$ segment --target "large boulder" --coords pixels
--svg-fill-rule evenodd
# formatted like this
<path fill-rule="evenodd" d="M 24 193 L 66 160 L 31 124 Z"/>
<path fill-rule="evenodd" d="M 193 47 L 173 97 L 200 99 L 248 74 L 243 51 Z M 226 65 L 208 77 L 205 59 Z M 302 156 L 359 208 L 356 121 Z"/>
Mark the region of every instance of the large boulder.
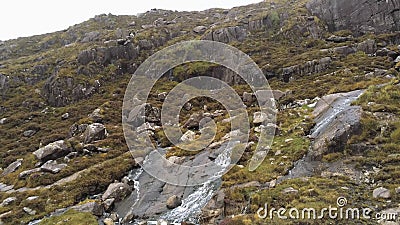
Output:
<path fill-rule="evenodd" d="M 46 146 L 39 149 L 32 153 L 39 159 L 39 160 L 44 161 L 52 159 L 57 159 L 66 155 L 71 151 L 70 147 L 65 141 L 61 140 L 54 142 L 47 145 Z"/>
<path fill-rule="evenodd" d="M 347 93 L 339 93 L 325 96 L 320 99 L 316 105 L 313 114 L 315 118 L 316 125 L 310 136 L 314 140 L 310 154 L 313 159 L 321 159 L 324 154 L 334 152 L 338 152 L 343 151 L 348 141 L 352 136 L 362 132 L 361 122 L 362 108 L 358 106 L 351 106 L 351 103 L 359 97 L 364 91 L 354 91 Z"/>
<path fill-rule="evenodd" d="M 400 30 L 400 6 L 400 2 L 396 0 L 366 0 L 362 1 L 356 0 L 310 0 L 306 6 L 311 13 L 317 16 L 326 22 L 330 31 L 346 30 L 351 30 L 360 35 L 369 32 L 382 33 L 386 33 Z"/>
<path fill-rule="evenodd" d="M 95 124 L 88 125 L 85 131 L 82 136 L 83 136 L 83 142 L 86 144 L 91 143 L 95 141 L 102 140 L 106 138 L 108 134 L 106 129 L 104 125 L 99 123 L 93 123 Z"/>
<path fill-rule="evenodd" d="M 108 199 L 114 199 L 115 201 L 119 201 L 123 199 L 132 192 L 132 191 L 131 187 L 128 184 L 124 183 L 114 183 L 110 184 L 105 192 L 102 196 L 102 200 L 104 201 Z"/>

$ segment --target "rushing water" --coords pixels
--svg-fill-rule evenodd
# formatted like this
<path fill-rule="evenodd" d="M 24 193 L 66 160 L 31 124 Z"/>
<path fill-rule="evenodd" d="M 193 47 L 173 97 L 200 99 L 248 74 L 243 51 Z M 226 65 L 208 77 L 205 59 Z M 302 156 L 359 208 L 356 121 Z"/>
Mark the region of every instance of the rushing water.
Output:
<path fill-rule="evenodd" d="M 230 164 L 231 160 L 230 155 L 232 150 L 229 148 L 217 157 L 214 162 L 218 165 L 221 166 L 221 170 L 212 177 L 195 191 L 182 201 L 182 205 L 178 207 L 169 212 L 161 216 L 161 218 L 174 223 L 179 223 L 184 221 L 188 221 L 197 224 L 199 223 L 199 218 L 201 211 L 207 204 L 218 190 L 221 184 L 221 180 L 220 179 Z"/>

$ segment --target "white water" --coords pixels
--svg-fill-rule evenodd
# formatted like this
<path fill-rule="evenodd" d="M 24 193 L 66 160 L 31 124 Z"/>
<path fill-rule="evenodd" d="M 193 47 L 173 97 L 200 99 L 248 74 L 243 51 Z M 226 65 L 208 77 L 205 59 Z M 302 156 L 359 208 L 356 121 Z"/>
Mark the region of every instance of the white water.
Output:
<path fill-rule="evenodd" d="M 218 165 L 221 166 L 221 170 L 211 177 L 208 181 L 198 188 L 198 189 L 183 200 L 181 206 L 180 206 L 165 214 L 160 218 L 175 223 L 179 223 L 185 221 L 191 222 L 199 225 L 199 217 L 201 213 L 202 208 L 204 208 L 214 195 L 218 189 L 220 185 L 220 179 L 230 164 L 231 159 L 230 157 L 232 148 L 227 148 L 224 152 L 217 157 L 214 162 Z"/>

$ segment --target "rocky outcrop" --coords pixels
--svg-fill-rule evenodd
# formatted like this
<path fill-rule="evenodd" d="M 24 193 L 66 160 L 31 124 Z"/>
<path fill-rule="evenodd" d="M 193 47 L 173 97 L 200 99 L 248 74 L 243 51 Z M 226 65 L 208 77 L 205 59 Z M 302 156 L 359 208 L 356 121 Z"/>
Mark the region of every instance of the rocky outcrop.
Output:
<path fill-rule="evenodd" d="M 86 81 L 84 82 L 77 82 L 74 78 L 70 77 L 62 77 L 54 75 L 48 79 L 43 87 L 41 92 L 44 98 L 45 98 L 49 105 L 56 107 L 60 107 L 65 106 L 71 103 L 87 98 L 91 96 L 99 90 L 100 86 L 100 83 L 97 79 L 93 82 Z"/>
<path fill-rule="evenodd" d="M 60 140 L 49 144 L 46 146 L 39 149 L 32 153 L 39 159 L 39 160 L 44 161 L 52 159 L 56 159 L 62 157 L 66 155 L 70 152 L 70 148 L 67 143 L 64 142 L 66 141 Z"/>
<path fill-rule="evenodd" d="M 82 65 L 86 65 L 93 61 L 101 65 L 106 66 L 112 63 L 117 60 L 123 59 L 130 60 L 134 59 L 138 56 L 139 52 L 138 47 L 131 44 L 125 45 L 118 45 L 107 48 L 104 47 L 86 50 L 82 51 L 77 58 L 78 63 Z"/>
<path fill-rule="evenodd" d="M 326 22 L 330 31 L 346 30 L 351 30 L 360 35 L 368 32 L 381 33 L 385 33 L 400 30 L 400 2 L 396 0 L 361 0 L 312 0 L 305 5 L 311 13 L 317 16 Z"/>
<path fill-rule="evenodd" d="M 228 27 L 215 30 L 210 32 L 205 35 L 203 39 L 208 40 L 226 43 L 234 42 L 235 41 L 240 42 L 244 41 L 247 36 L 247 30 L 244 28 L 240 26 L 231 26 L 233 27 Z"/>
<path fill-rule="evenodd" d="M 362 129 L 361 124 L 362 107 L 358 106 L 351 106 L 351 103 L 357 99 L 363 92 L 359 90 L 347 93 L 340 93 L 324 96 L 318 102 L 313 113 L 317 125 L 310 136 L 313 140 L 312 148 L 310 152 L 311 159 L 321 159 L 324 154 L 343 151 L 349 139 L 354 135 L 361 133 Z"/>
<path fill-rule="evenodd" d="M 283 68 L 282 75 L 282 77 L 285 82 L 289 82 L 293 77 L 298 76 L 302 76 L 310 74 L 319 73 L 326 71 L 329 67 L 332 61 L 331 57 L 326 57 L 319 60 L 317 60 L 309 61 L 304 64 Z"/>

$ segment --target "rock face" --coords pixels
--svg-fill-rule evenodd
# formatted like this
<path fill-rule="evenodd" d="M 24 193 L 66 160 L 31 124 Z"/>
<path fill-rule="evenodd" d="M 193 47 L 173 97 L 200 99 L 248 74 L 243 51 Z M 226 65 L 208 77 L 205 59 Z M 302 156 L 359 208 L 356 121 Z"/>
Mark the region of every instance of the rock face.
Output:
<path fill-rule="evenodd" d="M 283 68 L 282 75 L 282 77 L 285 82 L 289 82 L 291 78 L 295 77 L 296 76 L 303 76 L 309 74 L 316 73 L 320 73 L 326 71 L 329 67 L 332 61 L 331 57 L 326 57 L 319 60 L 315 60 L 306 62 L 305 64 L 292 66 L 290 67 Z"/>
<path fill-rule="evenodd" d="M 390 0 L 386 1 L 380 0 L 362 0 L 364 1 L 356 0 L 311 0 L 306 6 L 311 13 L 317 16 L 326 22 L 330 31 L 335 31 L 348 29 L 353 31 L 357 34 L 363 34 L 369 32 L 382 33 L 400 30 L 400 2 L 396 0 Z"/>
<path fill-rule="evenodd" d="M 19 159 L 9 165 L 6 169 L 5 168 L 1 175 L 4 176 L 8 175 L 8 174 L 12 173 L 18 169 L 22 164 L 23 159 Z"/>
<path fill-rule="evenodd" d="M 240 26 L 231 26 L 233 27 L 229 27 L 223 28 L 207 33 L 204 38 L 206 40 L 217 41 L 219 42 L 228 43 L 236 41 L 240 42 L 244 41 L 247 36 L 247 30 Z"/>
<path fill-rule="evenodd" d="M 41 148 L 34 152 L 33 153 L 38 159 L 44 161 L 52 159 L 56 159 L 62 157 L 66 155 L 70 152 L 70 148 L 69 147 L 63 140 L 60 140 L 49 144 L 46 146 Z"/>
<path fill-rule="evenodd" d="M 363 92 L 359 90 L 347 93 L 340 93 L 324 96 L 318 102 L 313 113 L 315 117 L 316 126 L 311 135 L 314 140 L 310 154 L 313 159 L 320 159 L 325 153 L 338 152 L 343 150 L 347 142 L 352 136 L 361 132 L 361 121 L 362 109 L 358 106 L 351 106 L 351 103 L 357 99 Z"/>
<path fill-rule="evenodd" d="M 85 98 L 89 97 L 93 94 L 97 92 L 100 86 L 100 81 L 96 80 L 92 82 L 77 83 L 72 77 L 61 77 L 57 75 L 53 75 L 48 79 L 42 89 L 41 93 L 48 103 L 50 105 L 56 107 L 60 107 L 65 106 L 71 103 L 76 102 Z"/>

